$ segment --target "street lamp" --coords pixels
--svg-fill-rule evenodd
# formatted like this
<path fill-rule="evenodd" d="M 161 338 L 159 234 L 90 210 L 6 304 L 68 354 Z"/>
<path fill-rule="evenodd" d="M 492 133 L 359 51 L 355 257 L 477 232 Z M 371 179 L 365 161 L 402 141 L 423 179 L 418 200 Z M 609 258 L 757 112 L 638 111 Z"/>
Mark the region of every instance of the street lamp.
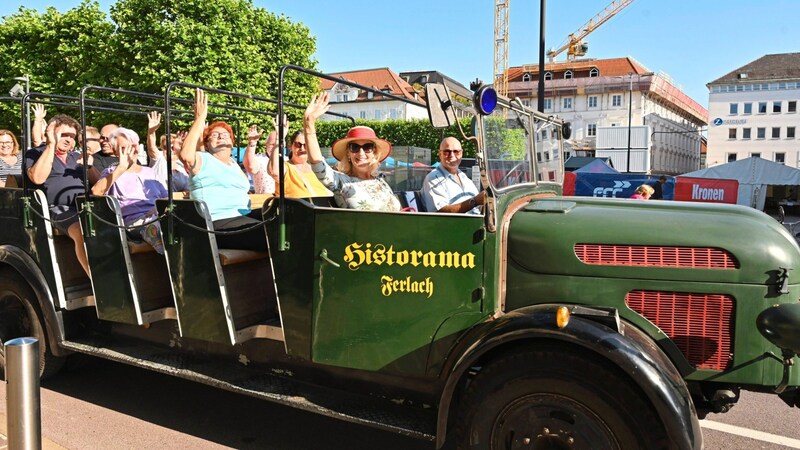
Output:
<path fill-rule="evenodd" d="M 12 97 L 17 97 L 30 93 L 30 74 L 26 74 L 21 77 L 15 77 L 14 80 L 18 82 L 12 87 L 9 93 Z M 30 111 L 30 103 L 27 103 L 27 126 L 24 144 L 26 149 L 31 147 L 31 134 Z M 25 83 L 24 87 L 20 84 L 21 82 Z"/>
<path fill-rule="evenodd" d="M 629 85 L 629 107 L 628 124 L 627 147 L 627 154 L 626 173 L 630 173 L 631 155 L 631 136 L 632 114 L 632 83 L 633 73 L 629 71 L 628 75 L 630 84 Z"/>

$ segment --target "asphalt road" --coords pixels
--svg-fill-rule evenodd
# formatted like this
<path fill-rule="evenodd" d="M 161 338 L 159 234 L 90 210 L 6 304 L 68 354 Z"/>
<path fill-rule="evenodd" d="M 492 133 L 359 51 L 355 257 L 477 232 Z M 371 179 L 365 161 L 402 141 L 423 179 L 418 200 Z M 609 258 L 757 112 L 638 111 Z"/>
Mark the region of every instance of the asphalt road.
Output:
<path fill-rule="evenodd" d="M 434 444 L 305 412 L 208 387 L 203 385 L 95 358 L 81 357 L 84 362 L 42 385 L 42 429 L 49 448 L 84 449 L 212 449 L 231 448 L 277 450 L 319 449 L 334 450 L 372 449 L 393 450 L 432 450 Z M 705 449 L 800 449 L 800 408 L 791 409 L 775 397 L 764 394 L 743 393 L 741 402 L 729 414 L 709 416 L 710 423 L 704 423 Z M 0 414 L 5 416 L 5 382 L 0 386 Z M 0 437 L 0 450 L 4 448 L 5 441 Z"/>

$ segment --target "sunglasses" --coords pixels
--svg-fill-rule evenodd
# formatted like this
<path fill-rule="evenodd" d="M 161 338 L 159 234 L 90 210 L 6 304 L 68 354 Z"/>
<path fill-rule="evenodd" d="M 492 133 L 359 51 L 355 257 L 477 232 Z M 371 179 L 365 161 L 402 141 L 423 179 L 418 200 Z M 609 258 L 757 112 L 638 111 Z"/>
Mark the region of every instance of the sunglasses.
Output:
<path fill-rule="evenodd" d="M 462 151 L 461 149 L 453 150 L 448 149 L 444 150 L 441 150 L 441 154 L 442 153 L 446 155 L 455 154 L 453 155 L 458 155 L 462 153 Z"/>
<path fill-rule="evenodd" d="M 306 146 L 306 144 L 304 143 L 296 142 L 292 145 L 297 148 L 302 148 Z"/>
<path fill-rule="evenodd" d="M 366 153 L 372 153 L 375 149 L 375 143 L 369 143 L 359 144 L 350 142 L 348 145 L 348 148 L 351 153 L 359 153 L 362 149 Z"/>
<path fill-rule="evenodd" d="M 76 134 L 72 133 L 62 133 L 60 136 L 61 139 L 76 139 Z"/>
<path fill-rule="evenodd" d="M 102 139 L 100 138 L 87 138 L 86 141 L 89 142 L 98 142 Z"/>
<path fill-rule="evenodd" d="M 230 133 L 226 132 L 214 132 L 210 133 L 209 137 L 213 139 L 219 138 L 220 139 L 226 139 L 231 137 Z"/>

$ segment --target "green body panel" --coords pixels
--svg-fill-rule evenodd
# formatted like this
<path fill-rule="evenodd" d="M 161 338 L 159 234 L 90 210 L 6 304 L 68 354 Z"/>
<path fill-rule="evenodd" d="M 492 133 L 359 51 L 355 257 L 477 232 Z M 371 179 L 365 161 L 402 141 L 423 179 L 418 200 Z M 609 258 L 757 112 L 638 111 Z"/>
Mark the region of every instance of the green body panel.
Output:
<path fill-rule="evenodd" d="M 311 358 L 314 362 L 343 367 L 408 374 L 425 374 L 429 347 L 441 326 L 454 316 L 472 312 L 468 320 L 458 320 L 446 328 L 448 335 L 457 334 L 480 320 L 483 264 L 482 218 L 477 216 L 403 213 L 381 213 L 303 206 L 313 217 L 289 205 L 287 232 L 290 249 L 275 262 L 282 318 L 287 331 L 294 324 L 309 324 L 311 333 Z M 308 270 L 295 280 L 299 286 L 286 286 L 281 262 L 309 253 L 309 242 L 297 242 L 308 237 L 313 243 L 313 266 L 295 263 L 294 270 Z M 303 285 L 313 287 L 313 304 L 303 302 Z M 306 230 L 297 230 L 308 218 L 313 218 L 313 237 Z M 291 341 L 287 332 L 287 348 L 304 342 L 300 339 Z M 339 268 L 319 257 L 323 251 Z"/>
<path fill-rule="evenodd" d="M 509 257 L 506 307 L 509 311 L 529 305 L 543 303 L 564 303 L 616 307 L 622 318 L 639 327 L 665 348 L 669 338 L 652 323 L 626 306 L 625 295 L 632 290 L 645 290 L 730 295 L 734 300 L 731 368 L 725 371 L 695 370 L 687 379 L 774 386 L 780 382 L 784 367 L 776 360 L 762 357 L 765 352 L 781 353 L 756 330 L 755 319 L 761 311 L 776 303 L 798 302 L 800 286 L 793 277 L 800 275 L 800 253 L 796 241 L 774 219 L 750 208 L 724 205 L 704 205 L 676 202 L 649 202 L 584 198 L 555 198 L 535 201 L 513 216 L 509 232 Z M 722 248 L 734 256 L 741 266 L 737 269 L 720 269 L 585 265 L 575 254 L 574 247 L 577 243 L 701 247 Z M 776 284 L 778 271 L 782 268 L 790 269 L 789 294 L 780 294 Z M 790 385 L 800 385 L 800 371 L 794 370 L 790 378 Z"/>
<path fill-rule="evenodd" d="M 166 233 L 169 228 L 168 218 L 164 218 L 160 221 L 164 236 L 167 261 L 175 295 L 178 319 L 182 336 L 207 341 L 231 344 L 233 340 L 230 308 L 224 307 L 222 289 L 220 282 L 221 273 L 216 253 L 212 248 L 208 233 L 190 228 L 179 220 L 174 220 L 174 243 L 170 243 Z M 206 230 L 206 222 L 202 212 L 198 211 L 199 203 L 191 200 L 174 200 L 174 213 L 184 221 Z M 160 215 L 164 210 L 167 204 L 166 200 L 157 200 L 157 205 Z"/>
<path fill-rule="evenodd" d="M 82 216 L 81 221 L 86 249 L 91 270 L 94 275 L 92 282 L 98 318 L 115 322 L 134 324 L 141 324 L 141 318 L 137 307 L 132 284 L 132 276 L 129 272 L 119 229 L 104 222 L 96 219 L 92 220 L 92 233 L 87 232 L 87 216 Z M 113 201 L 110 197 L 102 197 L 92 201 L 93 212 L 108 222 L 121 224 L 121 217 L 116 214 Z M 85 202 L 83 198 L 79 198 L 78 203 L 81 208 Z"/>

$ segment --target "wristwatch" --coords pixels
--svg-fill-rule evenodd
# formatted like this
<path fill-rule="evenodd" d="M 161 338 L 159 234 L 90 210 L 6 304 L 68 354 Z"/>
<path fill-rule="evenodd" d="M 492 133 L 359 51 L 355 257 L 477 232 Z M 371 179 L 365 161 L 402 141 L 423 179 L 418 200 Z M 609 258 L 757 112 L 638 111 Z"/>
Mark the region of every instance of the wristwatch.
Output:
<path fill-rule="evenodd" d="M 469 200 L 471 208 L 475 208 L 478 204 L 478 203 L 475 198 L 476 197 L 473 197 Z"/>

